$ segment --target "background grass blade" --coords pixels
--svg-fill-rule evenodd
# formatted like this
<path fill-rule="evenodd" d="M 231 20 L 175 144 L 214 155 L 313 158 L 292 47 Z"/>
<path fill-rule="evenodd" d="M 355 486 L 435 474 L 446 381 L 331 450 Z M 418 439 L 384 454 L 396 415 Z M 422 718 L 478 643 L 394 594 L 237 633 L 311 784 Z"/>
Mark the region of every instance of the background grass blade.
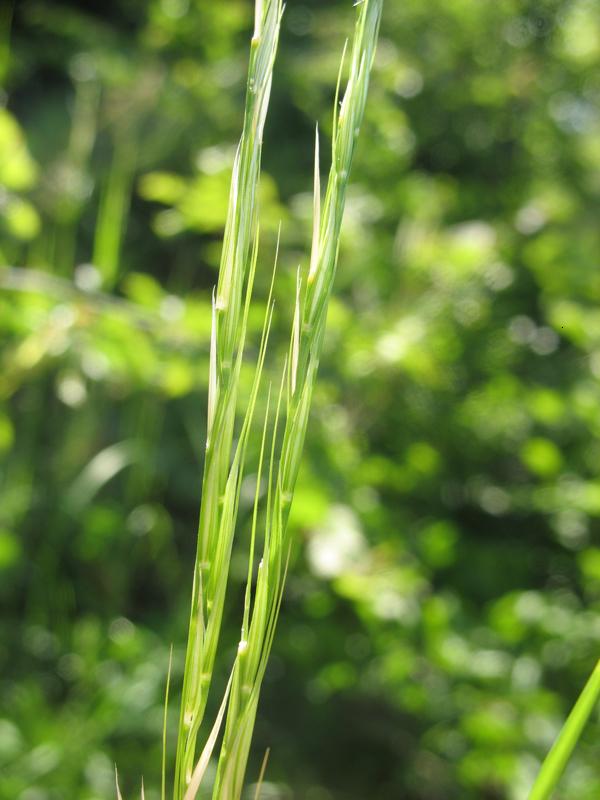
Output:
<path fill-rule="evenodd" d="M 529 796 L 529 800 L 547 800 L 556 788 L 559 780 L 592 712 L 600 698 L 600 660 L 595 668 L 543 764 Z"/>

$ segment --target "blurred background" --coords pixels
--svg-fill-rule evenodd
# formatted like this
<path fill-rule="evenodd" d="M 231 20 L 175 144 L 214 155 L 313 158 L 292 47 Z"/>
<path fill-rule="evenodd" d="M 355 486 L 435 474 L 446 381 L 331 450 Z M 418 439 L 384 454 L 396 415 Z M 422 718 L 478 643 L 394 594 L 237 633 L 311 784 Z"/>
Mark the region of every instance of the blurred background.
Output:
<path fill-rule="evenodd" d="M 298 541 L 260 713 L 248 779 L 255 780 L 266 747 L 272 747 L 264 796 L 270 800 L 520 800 L 599 655 L 600 647 L 600 105 L 600 17 L 594 0 L 386 0 L 381 39 L 346 214 L 338 278 L 304 463 L 291 520 Z M 172 752 L 188 613 L 205 428 L 210 294 L 216 279 L 233 153 L 241 129 L 245 70 L 253 10 L 251 0 L 97 0 L 53 2 L 17 0 L 0 11 L 0 603 L 0 799 L 5 800 L 103 800 L 114 796 L 114 763 L 126 795 L 137 796 L 142 773 L 149 800 L 158 798 L 163 695 L 170 643 L 174 644 L 173 695 L 168 718 Z M 288 0 L 263 152 L 262 243 L 252 341 L 256 341 L 279 221 L 284 225 L 274 357 L 285 347 L 296 266 L 305 263 L 310 235 L 314 122 L 318 119 L 327 155 L 338 58 L 354 21 L 352 0 Z M 555 797 L 567 800 L 600 797 L 600 719 L 597 712 Z M 238 637 L 250 491 L 244 499 L 220 669 L 227 670 Z"/>

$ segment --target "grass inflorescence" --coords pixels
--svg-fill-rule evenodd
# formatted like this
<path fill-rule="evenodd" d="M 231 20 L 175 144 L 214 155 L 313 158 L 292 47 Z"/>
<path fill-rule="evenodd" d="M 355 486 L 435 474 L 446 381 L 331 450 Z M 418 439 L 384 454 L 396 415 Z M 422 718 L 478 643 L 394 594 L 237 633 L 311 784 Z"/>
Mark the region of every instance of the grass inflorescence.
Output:
<path fill-rule="evenodd" d="M 266 387 L 261 380 L 274 308 L 272 283 L 251 391 L 241 423 L 236 413 L 249 312 L 258 257 L 259 228 L 257 198 L 263 136 L 283 8 L 280 0 L 256 2 L 255 27 L 251 45 L 244 125 L 235 160 L 218 286 L 213 298 L 213 320 L 210 361 L 207 437 L 197 552 L 176 759 L 175 798 L 195 798 L 222 731 L 213 797 L 233 800 L 241 795 L 263 677 L 271 649 L 284 586 L 291 545 L 287 522 L 300 464 L 337 262 L 347 186 L 357 138 L 363 117 L 382 8 L 382 0 L 367 0 L 357 5 L 357 17 L 349 62 L 349 77 L 339 105 L 343 65 L 337 87 L 333 125 L 332 160 L 324 200 L 321 196 L 318 132 L 315 147 L 314 210 L 313 240 L 305 274 L 298 271 L 288 354 L 283 364 L 278 388 Z M 238 651 L 221 705 L 199 756 L 197 743 L 206 708 L 217 653 L 248 440 L 255 431 L 255 412 L 260 392 L 266 395 L 266 415 L 260 427 L 260 457 L 252 522 L 248 574 Z M 259 489 L 263 476 L 266 480 L 266 498 L 261 500 Z M 261 551 L 254 581 L 255 555 Z"/>

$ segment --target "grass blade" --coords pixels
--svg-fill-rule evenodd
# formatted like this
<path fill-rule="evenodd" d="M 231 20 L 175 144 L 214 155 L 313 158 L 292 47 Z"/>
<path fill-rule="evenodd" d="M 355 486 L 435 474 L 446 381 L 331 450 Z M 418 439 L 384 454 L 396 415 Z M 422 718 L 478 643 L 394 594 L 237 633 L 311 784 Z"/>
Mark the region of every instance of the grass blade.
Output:
<path fill-rule="evenodd" d="M 314 175 L 313 221 L 313 235 L 311 251 L 311 256 L 309 272 L 309 280 L 311 282 L 318 266 L 319 256 L 320 231 L 321 213 L 320 162 L 319 136 L 318 127 L 317 125 L 315 135 Z"/>
<path fill-rule="evenodd" d="M 115 783 L 117 800 L 123 800 L 122 795 L 120 789 L 118 777 L 118 773 L 116 765 L 115 766 Z"/>
<path fill-rule="evenodd" d="M 171 675 L 172 669 L 173 646 L 171 644 L 169 659 L 165 691 L 163 719 L 162 744 L 161 788 L 161 800 L 166 800 L 166 760 L 167 738 L 167 716 Z"/>
<path fill-rule="evenodd" d="M 543 763 L 537 778 L 529 796 L 529 800 L 547 800 L 555 789 L 572 753 L 593 710 L 600 698 L 600 659 L 565 723 L 558 737 Z"/>
<path fill-rule="evenodd" d="M 199 760 L 195 768 L 188 785 L 184 800 L 194 800 L 197 794 L 208 765 L 218 737 L 226 709 L 234 673 L 232 672 L 219 710 L 211 732 L 204 747 Z"/>
<path fill-rule="evenodd" d="M 263 782 L 266 772 L 266 770 L 270 753 L 270 748 L 267 748 L 263 759 L 257 783 L 256 788 L 255 796 L 254 800 L 259 800 Z"/>

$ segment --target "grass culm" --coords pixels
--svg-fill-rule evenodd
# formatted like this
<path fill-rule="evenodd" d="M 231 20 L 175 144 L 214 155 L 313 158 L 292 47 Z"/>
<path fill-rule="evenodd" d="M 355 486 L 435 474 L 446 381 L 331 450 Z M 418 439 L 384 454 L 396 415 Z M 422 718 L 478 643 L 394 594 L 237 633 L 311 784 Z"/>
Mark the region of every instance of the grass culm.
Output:
<path fill-rule="evenodd" d="M 257 193 L 260 176 L 262 142 L 283 10 L 281 0 L 256 3 L 254 32 L 251 45 L 243 131 L 235 158 L 218 285 L 213 297 L 213 320 L 210 361 L 207 436 L 197 550 L 176 757 L 175 798 L 189 800 L 197 794 L 222 729 L 213 797 L 233 800 L 241 795 L 262 682 L 273 639 L 282 596 L 291 544 L 287 522 L 300 462 L 325 329 L 327 309 L 335 275 L 347 186 L 357 138 L 363 117 L 382 8 L 382 0 L 367 0 L 357 5 L 355 30 L 350 52 L 348 80 L 339 104 L 343 65 L 340 70 L 334 110 L 331 168 L 323 200 L 321 196 L 318 133 L 315 148 L 313 245 L 304 271 L 298 271 L 288 355 L 283 364 L 278 388 L 272 389 L 261 380 L 274 308 L 271 290 L 250 395 L 243 416 L 238 420 L 237 407 L 254 279 L 258 263 L 259 223 Z M 265 476 L 267 488 L 263 501 L 256 492 L 252 522 L 248 575 L 238 651 L 218 715 L 199 755 L 197 744 L 206 709 L 217 655 L 248 442 L 250 435 L 261 435 L 257 488 Z M 264 424 L 254 423 L 260 393 L 267 394 Z M 254 579 L 254 562 L 258 549 L 262 550 Z"/>

